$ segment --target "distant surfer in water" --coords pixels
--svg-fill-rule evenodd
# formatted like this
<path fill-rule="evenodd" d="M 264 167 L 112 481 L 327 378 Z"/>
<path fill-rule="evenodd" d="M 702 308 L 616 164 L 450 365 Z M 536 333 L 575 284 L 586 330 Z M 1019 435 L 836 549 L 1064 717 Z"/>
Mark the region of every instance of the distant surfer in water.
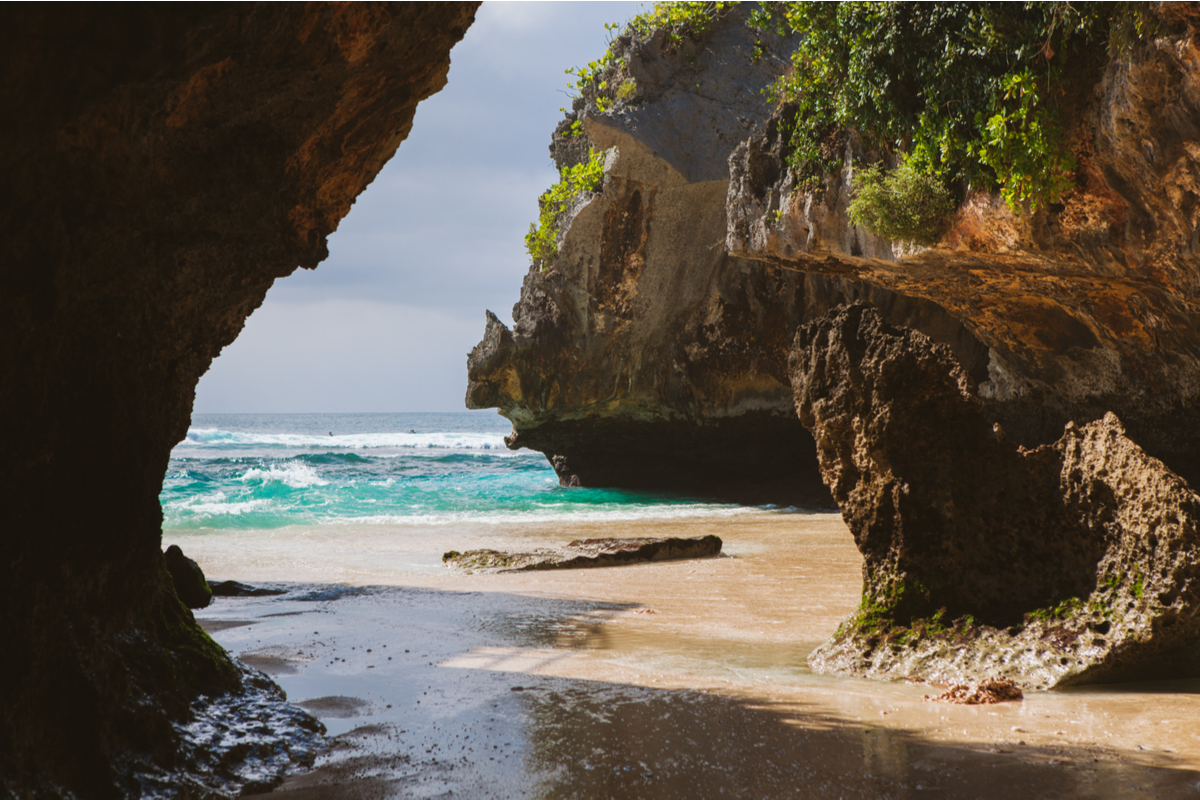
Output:
<path fill-rule="evenodd" d="M 330 438 L 331 437 L 333 436 L 333 435 L 331 431 L 329 433 Z"/>

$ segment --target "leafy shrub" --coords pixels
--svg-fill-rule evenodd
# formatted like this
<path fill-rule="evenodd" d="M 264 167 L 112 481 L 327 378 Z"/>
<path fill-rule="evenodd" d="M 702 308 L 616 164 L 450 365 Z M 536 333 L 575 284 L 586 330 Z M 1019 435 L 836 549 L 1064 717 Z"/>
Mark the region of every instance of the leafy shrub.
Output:
<path fill-rule="evenodd" d="M 699 36 L 706 32 L 717 19 L 734 6 L 735 2 L 656 2 L 650 10 L 634 16 L 626 25 L 626 32 L 647 35 L 659 29 L 665 29 L 664 44 L 669 48 L 677 48 L 684 38 Z"/>
<path fill-rule="evenodd" d="M 926 245 L 930 245 L 938 239 L 955 204 L 951 194 L 936 176 L 919 171 L 910 161 L 906 160 L 890 173 L 881 172 L 877 165 L 858 173 L 854 195 L 849 205 L 849 214 L 854 223 L 889 239 Z"/>
<path fill-rule="evenodd" d="M 532 223 L 525 239 L 527 250 L 535 263 L 543 267 L 557 256 L 558 249 L 557 234 L 557 224 L 560 217 L 580 195 L 586 192 L 594 192 L 603 181 L 605 153 L 592 150 L 588 161 L 563 169 L 560 175 L 561 180 L 541 195 L 539 199 L 540 212 L 538 223 Z"/>
<path fill-rule="evenodd" d="M 1001 194 L 1012 209 L 1017 209 L 1024 200 L 1034 206 L 1053 201 L 1074 185 L 1072 174 L 1078 164 L 1063 142 L 1062 133 L 1054 110 L 1039 104 L 1038 78 L 1028 68 L 1002 78 L 1003 98 L 996 103 L 996 113 L 985 120 L 982 114 L 976 114 L 975 124 L 981 132 L 981 141 L 974 143 L 973 154 L 1002 177 Z"/>

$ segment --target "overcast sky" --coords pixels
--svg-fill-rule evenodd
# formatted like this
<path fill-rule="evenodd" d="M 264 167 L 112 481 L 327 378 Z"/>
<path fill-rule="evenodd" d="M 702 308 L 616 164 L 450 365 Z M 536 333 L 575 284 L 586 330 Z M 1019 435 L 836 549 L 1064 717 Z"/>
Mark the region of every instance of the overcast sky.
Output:
<path fill-rule="evenodd" d="M 236 342 L 225 350 L 198 384 L 195 413 L 462 411 L 468 353 L 483 335 L 486 308 L 508 323 L 529 263 L 522 239 L 537 214 L 537 197 L 558 179 L 548 152 L 551 133 L 570 102 L 564 70 L 598 58 L 607 46 L 605 23 L 623 22 L 644 8 L 644 3 L 531 3 L 485 2 L 463 40 L 452 51 L 448 86 L 418 106 L 412 133 L 329 239 L 330 257 L 314 271 L 301 270 L 275 284 Z"/>

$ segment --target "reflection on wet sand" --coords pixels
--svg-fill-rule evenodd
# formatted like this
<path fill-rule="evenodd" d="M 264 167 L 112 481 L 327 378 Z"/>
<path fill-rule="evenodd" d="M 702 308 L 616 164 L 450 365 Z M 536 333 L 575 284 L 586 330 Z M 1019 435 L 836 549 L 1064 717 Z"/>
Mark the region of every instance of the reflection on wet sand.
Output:
<path fill-rule="evenodd" d="M 322 718 L 333 738 L 314 772 L 292 778 L 275 793 L 281 797 L 656 798 L 695 797 L 1194 797 L 1200 792 L 1200 681 L 1032 694 L 1023 702 L 985 708 L 922 702 L 932 687 L 815 676 L 804 667 L 805 655 L 857 603 L 859 558 L 837 517 L 766 516 L 747 524 L 722 526 L 729 559 L 560 573 L 458 576 L 377 574 L 369 587 L 316 585 L 313 573 L 297 572 L 286 596 L 223 599 L 198 614 L 221 644 L 270 671 L 292 698 Z M 626 533 L 666 534 L 659 524 Z M 245 581 L 280 576 L 228 573 Z"/>
<path fill-rule="evenodd" d="M 558 798 L 644 797 L 648 798 L 759 797 L 1158 797 L 1195 793 L 1200 771 L 1181 769 L 1174 758 L 1147 764 L 1103 747 L 998 746 L 990 742 L 933 743 L 919 731 L 878 725 L 826 715 L 797 704 L 778 704 L 696 692 L 660 691 L 586 683 L 524 697 L 529 711 L 529 772 L 542 775 L 531 795 Z"/>

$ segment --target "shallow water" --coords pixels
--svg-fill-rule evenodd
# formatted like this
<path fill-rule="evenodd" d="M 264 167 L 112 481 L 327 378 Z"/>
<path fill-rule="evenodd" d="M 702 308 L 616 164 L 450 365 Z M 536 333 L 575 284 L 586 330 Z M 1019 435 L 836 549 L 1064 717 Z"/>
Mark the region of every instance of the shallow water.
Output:
<path fill-rule="evenodd" d="M 290 695 L 320 716 L 335 738 L 313 772 L 290 779 L 279 792 L 284 797 L 631 797 L 1192 797 L 1200 791 L 1200 684 L 1192 682 L 1043 693 L 996 707 L 961 707 L 921 701 L 934 687 L 813 676 L 803 664 L 806 651 L 829 634 L 858 601 L 861 560 L 838 516 L 754 512 L 728 519 L 690 520 L 439 529 L 421 563 L 432 565 L 442 547 L 503 546 L 605 535 L 722 535 L 726 558 L 567 572 L 459 575 L 437 568 L 395 568 L 385 525 L 307 534 L 330 541 L 321 559 L 290 559 L 285 550 L 245 561 L 219 537 L 195 537 L 190 552 L 213 578 L 293 581 L 291 593 L 279 598 L 221 599 L 198 615 L 228 649 L 270 671 Z M 353 577 L 353 586 L 329 586 L 329 572 Z"/>
<path fill-rule="evenodd" d="M 597 522 L 619 523 L 637 520 L 736 516 L 747 509 L 675 495 L 561 486 L 543 455 L 527 450 L 511 451 L 504 444 L 509 422 L 490 412 L 430 414 L 290 415 L 196 415 L 185 439 L 174 448 L 160 497 L 167 535 L 237 536 L 243 543 L 257 533 L 325 525 L 388 526 L 391 538 L 424 537 L 434 527 Z M 304 542 L 292 536 L 290 546 L 302 546 Z"/>

